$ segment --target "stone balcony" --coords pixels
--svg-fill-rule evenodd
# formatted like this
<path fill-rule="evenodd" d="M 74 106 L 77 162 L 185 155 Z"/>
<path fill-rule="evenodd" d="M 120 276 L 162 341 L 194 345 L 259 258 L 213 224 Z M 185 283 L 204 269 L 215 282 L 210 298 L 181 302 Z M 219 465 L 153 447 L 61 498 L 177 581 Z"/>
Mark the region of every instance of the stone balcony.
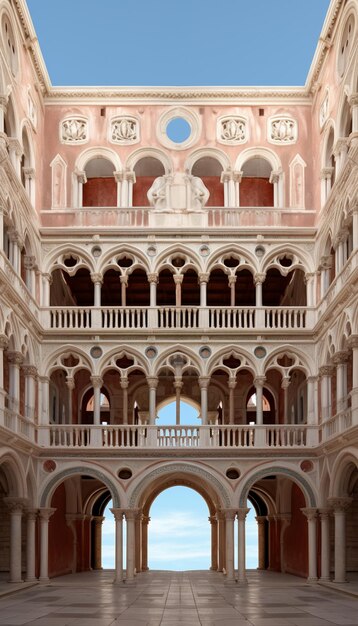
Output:
<path fill-rule="evenodd" d="M 151 207 L 112 208 L 108 207 L 95 207 L 91 208 L 61 209 L 43 210 L 40 215 L 41 225 L 43 229 L 66 228 L 103 228 L 138 229 L 142 228 L 159 230 L 184 229 L 193 232 L 205 229 L 260 228 L 315 228 L 316 211 L 279 208 L 253 207 L 228 208 L 220 207 L 205 207 L 200 211 L 184 211 L 180 212 L 155 210 Z"/>
<path fill-rule="evenodd" d="M 42 325 L 46 330 L 65 331 L 79 330 L 88 332 L 93 330 L 104 331 L 126 331 L 130 330 L 143 331 L 193 330 L 206 331 L 227 331 L 237 330 L 250 332 L 255 331 L 280 331 L 313 330 L 316 320 L 315 308 L 305 307 L 197 307 L 184 306 L 182 307 L 76 307 L 53 307 L 43 308 L 41 312 Z"/>

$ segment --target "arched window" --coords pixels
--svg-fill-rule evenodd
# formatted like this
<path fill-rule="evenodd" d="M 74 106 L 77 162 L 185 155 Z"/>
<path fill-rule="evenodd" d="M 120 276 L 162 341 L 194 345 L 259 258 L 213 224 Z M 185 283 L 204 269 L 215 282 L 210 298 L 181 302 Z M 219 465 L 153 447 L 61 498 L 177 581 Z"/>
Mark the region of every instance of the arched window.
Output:
<path fill-rule="evenodd" d="M 251 158 L 245 162 L 242 168 L 242 179 L 240 185 L 240 206 L 255 207 L 274 207 L 274 186 L 271 181 L 272 167 L 269 161 L 259 156 Z"/>
<path fill-rule="evenodd" d="M 96 157 L 87 162 L 85 169 L 86 181 L 83 185 L 82 207 L 117 207 L 117 183 L 114 177 L 114 172 L 115 168 L 112 162 L 105 158 L 101 157 Z"/>
<path fill-rule="evenodd" d="M 351 14 L 346 21 L 343 31 L 341 40 L 338 49 L 337 64 L 338 74 L 342 78 L 346 70 L 350 52 L 354 38 L 355 30 L 355 19 L 353 14 Z"/>
<path fill-rule="evenodd" d="M 136 181 L 133 188 L 133 207 L 144 207 L 149 206 L 149 201 L 147 195 L 148 191 L 151 187 L 155 179 L 165 174 L 165 170 L 164 166 L 160 160 L 150 156 L 141 158 L 135 165 L 134 169 Z"/>
<path fill-rule="evenodd" d="M 6 57 L 9 66 L 13 75 L 15 76 L 17 72 L 18 68 L 18 63 L 17 48 L 13 31 L 10 21 L 7 15 L 4 15 L 2 22 L 2 36 Z"/>
<path fill-rule="evenodd" d="M 210 194 L 207 202 L 207 206 L 211 206 L 220 207 L 224 206 L 224 187 L 221 181 L 221 175 L 223 171 L 223 167 L 217 159 L 212 157 L 203 157 L 194 163 L 191 171 L 192 175 L 201 178 L 205 186 L 208 190 Z"/>

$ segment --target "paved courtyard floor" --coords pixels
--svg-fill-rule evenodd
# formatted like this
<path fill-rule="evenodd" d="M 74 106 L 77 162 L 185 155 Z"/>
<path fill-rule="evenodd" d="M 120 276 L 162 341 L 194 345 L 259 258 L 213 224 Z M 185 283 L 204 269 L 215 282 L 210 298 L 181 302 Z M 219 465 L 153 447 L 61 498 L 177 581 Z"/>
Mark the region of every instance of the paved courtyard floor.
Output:
<path fill-rule="evenodd" d="M 112 586 L 113 574 L 109 571 L 63 576 L 55 579 L 48 585 L 37 585 L 0 598 L 0 626 L 149 626 L 333 626 L 358 626 L 358 597 L 344 595 L 330 588 L 306 584 L 304 580 L 290 576 L 272 573 L 253 571 L 249 573 L 249 584 L 245 587 L 225 584 L 222 575 L 212 572 L 199 571 L 189 572 L 148 572 L 137 577 L 134 585 Z"/>

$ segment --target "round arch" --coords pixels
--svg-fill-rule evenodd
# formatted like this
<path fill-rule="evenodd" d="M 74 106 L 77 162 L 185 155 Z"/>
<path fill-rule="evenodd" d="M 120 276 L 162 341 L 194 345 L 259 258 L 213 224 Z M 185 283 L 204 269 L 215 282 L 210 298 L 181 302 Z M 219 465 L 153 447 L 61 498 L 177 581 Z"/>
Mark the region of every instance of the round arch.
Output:
<path fill-rule="evenodd" d="M 219 479 L 201 466 L 178 462 L 160 465 L 148 473 L 136 483 L 129 497 L 129 505 L 131 508 L 142 507 L 147 493 L 150 493 L 169 480 L 185 480 L 191 483 L 192 488 L 196 487 L 210 495 L 210 499 L 215 503 L 217 508 L 230 508 L 231 500 L 226 488 Z"/>
<path fill-rule="evenodd" d="M 141 159 L 148 158 L 152 158 L 157 160 L 161 162 L 164 168 L 166 175 L 173 171 L 173 165 L 172 161 L 168 155 L 163 151 L 157 148 L 144 147 L 136 150 L 130 154 L 126 162 L 125 166 L 127 170 L 133 171 L 136 165 Z"/>
<path fill-rule="evenodd" d="M 298 485 L 302 490 L 306 500 L 307 506 L 314 508 L 317 508 L 317 498 L 314 490 L 309 481 L 292 468 L 272 465 L 267 465 L 258 470 L 254 470 L 247 476 L 245 481 L 241 486 L 239 493 L 239 508 L 244 507 L 250 490 L 256 482 L 269 475 L 280 475 L 290 479 Z"/>
<path fill-rule="evenodd" d="M 63 480 L 70 478 L 76 475 L 88 475 L 102 482 L 108 489 L 112 497 L 113 505 L 114 508 L 120 508 L 121 504 L 120 497 L 118 491 L 118 486 L 113 483 L 112 478 L 105 473 L 90 466 L 84 465 L 80 466 L 74 466 L 63 470 L 52 476 L 42 488 L 39 499 L 39 505 L 42 509 L 50 506 L 52 496 L 56 489 Z"/>
<path fill-rule="evenodd" d="M 0 467 L 5 473 L 9 484 L 10 494 L 12 496 L 23 498 L 27 497 L 27 484 L 25 472 L 18 456 L 14 451 L 8 448 L 4 448 L 0 454 Z"/>
<path fill-rule="evenodd" d="M 82 152 L 78 157 L 75 164 L 75 170 L 84 171 L 87 164 L 91 160 L 99 157 L 107 160 L 111 162 L 114 167 L 114 171 L 122 171 L 123 167 L 118 153 L 111 149 L 98 146 L 99 147 L 95 147 L 89 148 Z"/>
<path fill-rule="evenodd" d="M 260 157 L 268 161 L 272 167 L 273 170 L 279 170 L 282 166 L 281 162 L 277 154 L 273 150 L 263 147 L 257 147 L 249 148 L 241 152 L 238 156 L 236 160 L 234 170 L 240 172 L 242 168 L 247 161 L 255 157 Z"/>
<path fill-rule="evenodd" d="M 333 465 L 331 475 L 331 480 L 329 492 L 329 497 L 340 497 L 347 495 L 344 491 L 344 482 L 346 478 L 349 466 L 354 465 L 358 470 L 358 462 L 357 449 L 350 447 L 339 453 Z"/>
<path fill-rule="evenodd" d="M 187 159 L 184 166 L 185 171 L 189 171 L 190 174 L 196 162 L 203 158 L 211 158 L 219 162 L 223 169 L 224 170 L 231 168 L 231 163 L 229 158 L 225 152 L 217 148 L 199 148 L 190 154 Z"/>

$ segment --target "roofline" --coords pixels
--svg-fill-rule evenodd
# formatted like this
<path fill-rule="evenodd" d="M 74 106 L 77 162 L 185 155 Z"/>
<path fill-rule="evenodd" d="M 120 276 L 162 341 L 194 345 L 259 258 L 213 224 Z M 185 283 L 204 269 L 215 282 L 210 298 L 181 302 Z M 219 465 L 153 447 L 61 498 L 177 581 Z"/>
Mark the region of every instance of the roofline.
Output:
<path fill-rule="evenodd" d="M 281 99 L 282 101 L 293 100 L 297 103 L 307 103 L 316 88 L 321 70 L 327 51 L 331 44 L 332 35 L 337 19 L 338 14 L 344 0 L 331 0 L 306 81 L 305 86 L 195 86 L 86 86 L 53 86 L 42 53 L 26 0 L 14 0 L 25 35 L 25 45 L 30 50 L 34 67 L 40 83 L 42 92 L 47 103 L 59 104 L 63 99 L 79 99 L 81 103 L 92 103 L 96 100 L 115 99 L 134 101 L 142 100 L 160 103 L 169 101 L 173 103 L 185 101 L 202 102 L 219 101 L 231 103 L 235 99 L 240 99 L 243 104 L 252 104 L 252 100 L 263 100 L 267 103 L 271 99 L 276 102 Z"/>

